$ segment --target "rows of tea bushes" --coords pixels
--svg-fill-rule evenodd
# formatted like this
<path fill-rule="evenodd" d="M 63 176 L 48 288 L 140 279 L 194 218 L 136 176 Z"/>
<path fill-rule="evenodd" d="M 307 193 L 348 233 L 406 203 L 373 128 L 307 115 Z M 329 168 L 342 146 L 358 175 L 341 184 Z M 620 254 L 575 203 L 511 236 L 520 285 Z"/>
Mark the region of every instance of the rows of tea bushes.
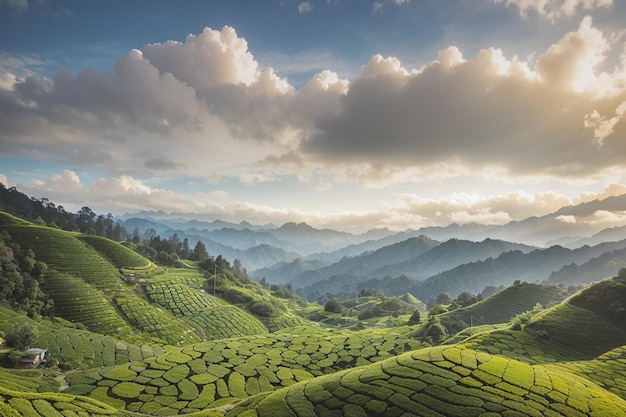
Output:
<path fill-rule="evenodd" d="M 86 243 L 117 268 L 134 269 L 146 269 L 152 266 L 151 262 L 142 256 L 132 250 L 121 244 L 112 240 L 100 236 L 90 235 L 81 235 L 79 239 Z"/>
<path fill-rule="evenodd" d="M 126 410 L 148 413 L 155 412 L 173 414 L 194 412 L 204 408 L 222 405 L 260 393 L 270 391 L 318 376 L 357 366 L 370 364 L 419 347 L 419 343 L 405 336 L 384 332 L 365 332 L 334 335 L 324 331 L 311 331 L 294 329 L 291 333 L 284 332 L 199 343 L 165 353 L 155 358 L 149 358 L 140 363 L 127 364 L 111 368 L 104 368 L 98 374 L 93 370 L 70 374 L 71 385 L 67 392 L 75 394 L 87 395 Z"/>
<path fill-rule="evenodd" d="M 112 337 L 78 329 L 62 328 L 40 334 L 37 347 L 48 349 L 48 358 L 70 363 L 71 367 L 94 368 L 144 360 L 150 357 L 158 356 L 164 352 L 162 347 L 145 344 L 137 345 L 115 340 Z"/>
<path fill-rule="evenodd" d="M 196 314 L 207 309 L 217 308 L 226 304 L 220 299 L 199 291 L 190 287 L 186 284 L 175 278 L 171 278 L 167 280 L 151 280 L 142 284 L 151 302 L 159 305 L 173 313 L 177 317 L 179 317 Z"/>
<path fill-rule="evenodd" d="M 88 397 L 80 397 L 66 394 L 45 392 L 46 393 L 39 393 L 19 391 L 12 390 L 0 385 L 0 414 L 4 417 L 18 417 L 22 416 L 37 417 L 68 417 L 72 416 L 83 417 L 89 417 L 112 416 L 112 415 L 123 416 L 128 414 L 120 412 L 111 406 Z"/>
<path fill-rule="evenodd" d="M 158 308 L 152 305 L 146 301 L 136 296 L 130 295 L 122 297 L 116 297 L 114 301 L 128 323 L 150 336 L 172 345 L 180 345 L 202 341 L 200 337 L 196 332 L 196 329 L 190 326 L 182 320 L 172 315 L 169 311 Z"/>
<path fill-rule="evenodd" d="M 173 273 L 166 274 L 166 278 L 146 280 L 142 285 L 151 302 L 164 308 L 183 321 L 194 328 L 203 339 L 209 340 L 265 333 L 269 330 L 260 320 L 237 306 L 230 305 L 221 299 L 197 290 L 183 282 L 188 281 L 192 285 L 197 285 L 190 274 L 181 279 L 178 275 L 179 269 Z"/>
<path fill-rule="evenodd" d="M 79 238 L 79 234 L 46 227 L 30 226 L 8 227 L 8 231 L 11 235 L 14 241 L 18 242 L 23 248 L 31 248 L 36 255 L 38 260 L 47 264 L 50 269 L 71 274 L 100 289 L 106 294 L 111 294 L 125 289 L 124 283 L 115 267 Z"/>
<path fill-rule="evenodd" d="M 184 316 L 182 319 L 194 327 L 202 336 L 206 340 L 222 339 L 242 336 L 243 335 L 253 335 L 267 333 L 267 327 L 259 320 L 255 317 L 241 309 L 232 305 L 227 305 L 219 307 L 205 310 L 196 314 Z"/>
<path fill-rule="evenodd" d="M 541 304 L 544 308 L 557 304 L 568 296 L 567 291 L 556 285 L 543 285 L 531 283 L 520 283 L 506 288 L 479 302 L 464 308 L 441 314 L 440 319 L 446 317 L 451 321 L 462 320 L 469 324 L 473 321 L 476 324 L 492 324 L 508 322 L 516 315 L 532 309 L 537 304 Z"/>
<path fill-rule="evenodd" d="M 566 361 L 576 360 L 580 357 L 576 355 L 570 350 L 565 349 L 522 331 L 516 331 L 508 329 L 499 330 L 479 333 L 463 342 L 463 345 L 472 349 L 510 358 L 529 364 L 545 364 Z"/>
<path fill-rule="evenodd" d="M 55 314 L 68 320 L 84 324 L 89 330 L 104 334 L 128 335 L 132 331 L 128 324 L 119 314 L 115 307 L 100 289 L 72 275 L 54 272 L 49 273 L 43 287 L 46 293 L 53 299 L 55 307 Z"/>
<path fill-rule="evenodd" d="M 612 350 L 594 359 L 587 361 L 575 361 L 563 362 L 550 366 L 556 369 L 567 371 L 583 377 L 593 382 L 626 400 L 626 345 Z"/>
<path fill-rule="evenodd" d="M 583 308 L 571 306 L 567 303 L 563 303 L 535 316 L 525 327 L 526 331 L 540 338 L 549 339 L 551 343 L 556 343 L 575 352 L 584 358 L 593 358 L 616 347 L 626 344 L 626 331 L 616 326 L 600 315 Z"/>
<path fill-rule="evenodd" d="M 458 345 L 423 349 L 408 353 L 363 367 L 351 369 L 298 383 L 267 394 L 254 397 L 240 403 L 228 413 L 228 417 L 254 417 L 331 416 L 335 417 L 370 416 L 398 417 L 411 415 L 430 416 L 464 416 L 468 417 L 509 416 L 557 417 L 562 416 L 620 416 L 626 414 L 626 401 L 577 376 L 538 365 L 531 366 L 514 360 L 471 350 Z"/>

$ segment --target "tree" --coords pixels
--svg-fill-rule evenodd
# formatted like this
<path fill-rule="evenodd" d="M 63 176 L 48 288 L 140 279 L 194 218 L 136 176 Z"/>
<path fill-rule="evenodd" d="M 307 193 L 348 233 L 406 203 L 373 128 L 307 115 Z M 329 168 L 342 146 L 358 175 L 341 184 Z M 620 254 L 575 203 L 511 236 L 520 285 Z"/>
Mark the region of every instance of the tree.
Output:
<path fill-rule="evenodd" d="M 323 309 L 327 312 L 337 313 L 341 313 L 343 309 L 341 305 L 335 297 L 331 297 L 326 303 Z"/>
<path fill-rule="evenodd" d="M 451 296 L 446 293 L 440 293 L 436 298 L 435 303 L 438 304 L 446 305 L 451 303 L 452 301 Z"/>
<path fill-rule="evenodd" d="M 267 302 L 255 302 L 250 308 L 250 312 L 256 315 L 264 317 L 269 317 L 277 314 L 277 310 L 275 309 L 273 305 Z"/>
<path fill-rule="evenodd" d="M 421 314 L 419 310 L 417 308 L 413 313 L 409 319 L 408 324 L 409 325 L 414 325 L 420 323 L 421 318 Z"/>
<path fill-rule="evenodd" d="M 189 257 L 190 260 L 192 260 L 200 262 L 207 260 L 209 257 L 208 253 L 207 253 L 205 244 L 202 241 L 198 241 Z"/>
<path fill-rule="evenodd" d="M 5 336 L 5 340 L 7 345 L 12 348 L 23 351 L 31 347 L 37 342 L 38 338 L 38 334 L 37 329 L 28 324 L 24 323 L 19 325 L 10 333 Z"/>
<path fill-rule="evenodd" d="M 433 317 L 437 315 L 441 314 L 447 311 L 447 309 L 443 306 L 440 304 L 436 304 L 435 303 L 429 312 L 429 317 Z"/>

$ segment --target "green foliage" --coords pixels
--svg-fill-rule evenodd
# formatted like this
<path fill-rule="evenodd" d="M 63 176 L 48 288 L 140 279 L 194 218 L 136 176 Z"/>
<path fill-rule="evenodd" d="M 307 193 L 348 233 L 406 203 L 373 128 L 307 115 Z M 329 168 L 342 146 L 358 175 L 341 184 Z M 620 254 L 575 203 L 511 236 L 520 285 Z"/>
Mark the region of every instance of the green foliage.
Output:
<path fill-rule="evenodd" d="M 8 333 L 5 337 L 5 341 L 8 346 L 18 350 L 23 351 L 29 348 L 34 347 L 36 342 L 38 338 L 38 331 L 35 327 L 25 323 L 23 324 L 19 324 L 12 332 Z"/>
<path fill-rule="evenodd" d="M 339 302 L 335 297 L 331 297 L 326 303 L 324 306 L 324 310 L 328 312 L 335 313 L 341 313 L 343 309 L 343 308 Z"/>
<path fill-rule="evenodd" d="M 275 315 L 278 313 L 275 307 L 271 303 L 260 301 L 262 302 L 255 302 L 250 308 L 250 312 L 256 315 L 263 317 L 270 317 Z"/>
<path fill-rule="evenodd" d="M 413 313 L 409 319 L 408 324 L 408 325 L 412 325 L 419 324 L 421 320 L 421 314 L 419 310 L 417 308 Z"/>

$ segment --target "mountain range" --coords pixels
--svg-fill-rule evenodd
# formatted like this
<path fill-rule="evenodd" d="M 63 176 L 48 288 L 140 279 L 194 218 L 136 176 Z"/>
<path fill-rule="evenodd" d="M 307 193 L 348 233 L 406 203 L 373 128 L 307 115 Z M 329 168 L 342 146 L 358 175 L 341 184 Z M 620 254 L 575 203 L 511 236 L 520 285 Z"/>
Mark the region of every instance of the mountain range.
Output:
<path fill-rule="evenodd" d="M 608 214 L 618 218 L 626 204 L 626 194 L 564 207 L 548 215 L 510 222 L 504 225 L 454 224 L 444 227 L 432 227 L 394 232 L 387 229 L 373 229 L 360 235 L 328 229 L 317 229 L 305 223 L 288 222 L 282 225 L 254 225 L 247 222 L 231 223 L 220 220 L 202 221 L 179 213 L 143 212 L 121 216 L 117 220 L 129 231 L 146 235 L 158 234 L 165 238 L 177 234 L 180 240 L 187 238 L 191 247 L 201 240 L 210 254 L 219 255 L 231 260 L 238 259 L 253 277 L 281 285 L 289 284 L 308 299 L 340 292 L 357 291 L 368 285 L 389 291 L 390 280 L 401 294 L 409 287 L 426 299 L 434 296 L 433 292 L 444 291 L 457 294 L 465 290 L 479 292 L 487 285 L 508 285 L 515 280 L 542 281 L 548 280 L 575 285 L 617 273 L 622 264 L 626 225 L 603 228 L 600 219 Z M 576 270 L 575 274 L 563 273 Z"/>

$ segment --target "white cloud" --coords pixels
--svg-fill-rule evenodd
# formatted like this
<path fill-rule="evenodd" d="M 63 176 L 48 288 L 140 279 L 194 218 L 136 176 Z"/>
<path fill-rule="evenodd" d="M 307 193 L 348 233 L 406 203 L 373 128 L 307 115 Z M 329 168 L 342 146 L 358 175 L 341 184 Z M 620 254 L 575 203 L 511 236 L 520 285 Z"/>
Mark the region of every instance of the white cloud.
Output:
<path fill-rule="evenodd" d="M 298 5 L 298 10 L 300 14 L 312 12 L 313 8 L 309 2 L 307 1 L 308 2 L 303 2 Z"/>
<path fill-rule="evenodd" d="M 214 200 L 223 200 L 228 199 L 230 195 L 228 191 L 221 190 L 217 190 L 209 193 L 209 197 Z"/>
<path fill-rule="evenodd" d="M 626 225 L 626 211 L 615 211 L 599 210 L 593 213 L 592 219 L 587 222 L 593 225 L 602 225 L 602 227 L 616 227 Z"/>
<path fill-rule="evenodd" d="M 592 113 L 585 115 L 584 125 L 588 128 L 594 129 L 594 137 L 601 146 L 606 138 L 614 132 L 614 129 L 619 122 L 622 121 L 626 112 L 626 101 L 624 101 L 616 108 L 614 117 L 607 118 L 601 115 L 595 110 Z"/>
<path fill-rule="evenodd" d="M 340 100 L 340 111 L 325 114 L 316 121 L 316 131 L 305 139 L 299 149 L 304 160 L 319 162 L 325 171 L 334 170 L 338 177 L 351 178 L 365 184 L 384 183 L 394 176 L 402 181 L 413 175 L 431 172 L 446 173 L 445 166 L 452 176 L 477 170 L 499 172 L 499 178 L 551 176 L 558 178 L 586 178 L 612 166 L 623 166 L 623 159 L 618 156 L 626 150 L 626 143 L 615 139 L 598 148 L 590 129 L 585 129 L 585 116 L 596 110 L 600 114 L 626 99 L 624 69 L 618 65 L 613 73 L 599 72 L 613 46 L 601 31 L 594 27 L 590 18 L 584 18 L 576 31 L 567 34 L 547 50 L 534 65 L 515 57 L 507 58 L 500 49 L 490 48 L 480 51 L 474 59 L 465 59 L 458 48 L 452 46 L 440 52 L 437 60 L 419 69 L 406 68 L 396 57 L 373 56 Z M 611 89 L 595 88 L 604 83 L 614 85 Z M 617 129 L 611 137 L 620 137 Z"/>
<path fill-rule="evenodd" d="M 614 0 L 495 0 L 496 3 L 504 3 L 508 6 L 516 6 L 519 10 L 520 14 L 523 18 L 527 18 L 530 13 L 536 13 L 539 17 L 548 19 L 554 21 L 559 19 L 572 17 L 578 10 L 591 10 L 599 8 L 607 8 L 612 6 Z"/>
<path fill-rule="evenodd" d="M 533 65 L 494 47 L 483 49 L 473 58 L 466 57 L 454 44 L 441 51 L 432 62 L 416 70 L 405 65 L 397 57 L 374 55 L 351 83 L 331 70 L 321 70 L 297 91 L 271 67 L 261 68 L 248 48 L 248 43 L 229 26 L 217 31 L 209 28 L 180 42 L 170 41 L 133 50 L 117 61 L 113 74 L 86 69 L 74 75 L 62 70 L 50 79 L 35 76 L 2 78 L 0 93 L 0 129 L 7 139 L 0 142 L 0 152 L 7 155 L 25 155 L 58 162 L 89 163 L 117 175 L 136 175 L 149 171 L 175 169 L 177 173 L 205 177 L 217 173 L 237 178 L 242 171 L 241 181 L 250 184 L 290 174 L 305 178 L 318 171 L 337 181 L 354 182 L 369 187 L 382 187 L 397 183 L 476 175 L 501 179 L 549 176 L 566 180 L 602 177 L 604 170 L 624 170 L 625 132 L 622 103 L 626 102 L 626 50 L 613 72 L 600 72 L 618 39 L 604 34 L 586 17 L 577 28 L 547 49 Z"/>
<path fill-rule="evenodd" d="M 250 172 L 246 171 L 239 174 L 239 181 L 245 185 L 250 186 L 256 183 L 264 183 L 277 181 L 277 178 L 268 173 L 256 172 Z"/>
<path fill-rule="evenodd" d="M 8 187 L 8 180 L 6 176 L 7 175 L 0 174 L 0 184 L 5 185 L 3 186 Z"/>
<path fill-rule="evenodd" d="M 577 31 L 568 33 L 559 42 L 554 44 L 538 59 L 537 70 L 545 82 L 563 88 L 568 91 L 580 92 L 585 91 L 593 91 L 597 80 L 597 69 L 606 59 L 606 54 L 609 49 L 609 44 L 602 32 L 596 28 L 592 27 L 592 18 L 588 16 L 582 20 Z"/>
<path fill-rule="evenodd" d="M 577 221 L 576 216 L 572 215 L 560 215 L 556 217 L 556 221 L 557 220 L 563 223 L 571 224 L 575 224 Z"/>
<path fill-rule="evenodd" d="M 462 225 L 474 223 L 488 225 L 502 225 L 511 221 L 511 219 L 507 213 L 500 211 L 492 213 L 491 208 L 487 207 L 474 212 L 460 211 L 454 212 L 450 214 L 450 220 L 454 223 Z"/>
<path fill-rule="evenodd" d="M 372 9 L 372 14 L 376 14 L 378 13 L 382 14 L 383 12 L 384 5 L 383 3 L 379 1 L 375 1 L 373 4 Z"/>

